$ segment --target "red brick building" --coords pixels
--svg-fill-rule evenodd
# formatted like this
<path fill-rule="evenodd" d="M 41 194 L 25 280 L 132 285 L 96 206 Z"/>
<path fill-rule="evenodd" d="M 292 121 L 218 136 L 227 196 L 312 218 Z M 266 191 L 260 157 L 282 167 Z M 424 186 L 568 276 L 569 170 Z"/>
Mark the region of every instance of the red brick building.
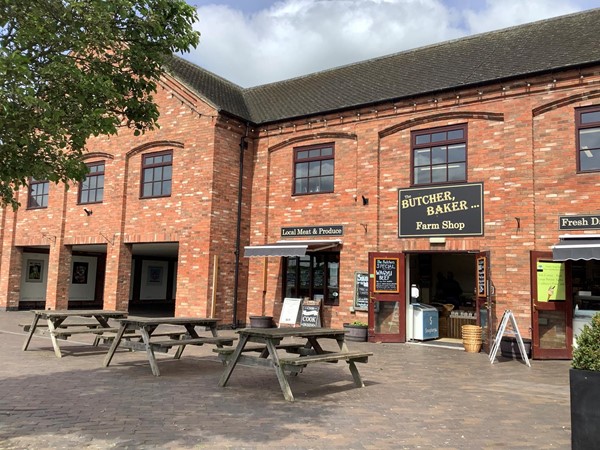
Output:
<path fill-rule="evenodd" d="M 108 309 L 172 305 L 176 315 L 217 315 L 226 324 L 242 325 L 253 315 L 279 317 L 285 297 L 320 299 L 322 324 L 336 326 L 357 320 L 368 322 L 370 339 L 397 342 L 420 338 L 410 304 L 411 300 L 435 306 L 440 312 L 438 336 L 456 339 L 460 324 L 477 322 L 494 331 L 504 310 L 513 310 L 523 336 L 532 338 L 535 358 L 570 358 L 574 330 L 600 307 L 600 252 L 595 253 L 600 226 L 600 201 L 597 194 L 600 178 L 600 9 L 456 40 L 246 90 L 176 57 L 156 97 L 161 109 L 160 129 L 139 137 L 128 134 L 91 140 L 86 161 L 93 169 L 84 183 L 67 189 L 38 182 L 18 196 L 24 207 L 15 213 L 7 209 L 1 212 L 0 308 L 11 309 L 39 306 L 54 308 L 100 305 Z"/>

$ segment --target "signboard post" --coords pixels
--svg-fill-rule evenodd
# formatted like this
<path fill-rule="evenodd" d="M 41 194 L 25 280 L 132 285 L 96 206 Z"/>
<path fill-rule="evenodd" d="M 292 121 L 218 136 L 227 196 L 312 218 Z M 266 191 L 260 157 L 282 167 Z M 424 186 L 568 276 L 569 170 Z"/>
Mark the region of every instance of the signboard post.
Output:
<path fill-rule="evenodd" d="M 302 302 L 300 326 L 307 327 L 321 327 L 320 310 L 321 306 L 321 302 L 318 300 L 306 300 Z"/>
<path fill-rule="evenodd" d="M 497 334 L 492 347 L 489 358 L 492 365 L 496 357 L 497 352 L 500 347 L 502 338 L 505 334 L 508 323 L 510 321 L 512 328 L 512 333 L 516 338 L 522 358 L 528 367 L 532 367 L 527 355 L 526 349 L 517 325 L 515 317 L 511 310 L 505 310 L 500 324 L 498 328 Z"/>
<path fill-rule="evenodd" d="M 487 276 L 486 257 L 477 258 L 477 297 L 487 297 Z"/>
<path fill-rule="evenodd" d="M 354 306 L 355 310 L 368 310 L 369 292 L 369 274 L 366 272 L 355 272 L 355 285 Z"/>
<path fill-rule="evenodd" d="M 298 321 L 300 309 L 300 306 L 302 302 L 302 298 L 285 298 L 282 309 L 279 322 L 279 328 L 282 324 L 286 324 L 295 326 Z"/>

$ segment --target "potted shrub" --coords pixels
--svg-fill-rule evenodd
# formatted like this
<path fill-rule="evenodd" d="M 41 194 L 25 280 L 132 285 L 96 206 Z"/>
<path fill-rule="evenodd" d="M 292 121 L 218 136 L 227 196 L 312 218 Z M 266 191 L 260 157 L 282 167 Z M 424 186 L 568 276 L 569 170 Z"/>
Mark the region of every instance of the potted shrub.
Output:
<path fill-rule="evenodd" d="M 349 341 L 354 341 L 363 342 L 367 341 L 368 333 L 368 324 L 360 321 L 355 321 L 351 323 L 346 323 L 343 325 L 346 332 L 345 339 Z"/>
<path fill-rule="evenodd" d="M 573 351 L 572 367 L 570 371 L 571 428 L 572 432 L 572 446 L 573 450 L 597 448 L 600 438 L 600 409 L 598 405 L 600 405 L 600 313 L 594 316 L 590 325 L 586 325 L 576 339 L 576 347 Z"/>

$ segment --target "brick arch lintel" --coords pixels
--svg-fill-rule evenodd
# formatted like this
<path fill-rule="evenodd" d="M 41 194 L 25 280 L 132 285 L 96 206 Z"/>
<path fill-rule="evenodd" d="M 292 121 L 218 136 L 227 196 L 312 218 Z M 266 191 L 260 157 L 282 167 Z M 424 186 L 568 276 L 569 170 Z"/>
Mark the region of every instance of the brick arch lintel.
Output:
<path fill-rule="evenodd" d="M 445 112 L 413 118 L 382 130 L 378 133 L 380 138 L 386 137 L 405 129 L 422 124 L 443 120 L 460 119 L 477 119 L 497 121 L 504 121 L 504 114 L 500 113 L 488 112 L 458 111 L 456 112 Z"/>
<path fill-rule="evenodd" d="M 184 146 L 183 142 L 166 140 L 162 140 L 160 141 L 155 141 L 143 144 L 136 147 L 128 151 L 126 155 L 127 159 L 128 159 L 137 154 L 152 148 L 161 147 L 170 147 L 183 148 Z"/>
<path fill-rule="evenodd" d="M 87 160 L 95 158 L 101 158 L 114 160 L 114 155 L 104 152 L 90 152 L 82 156 L 82 160 Z"/>
<path fill-rule="evenodd" d="M 564 98 L 551 102 L 545 104 L 535 108 L 532 111 L 534 117 L 535 117 L 556 108 L 563 107 L 570 104 L 593 99 L 600 98 L 600 89 L 596 89 L 598 90 L 588 91 L 584 93 L 580 93 Z"/>
<path fill-rule="evenodd" d="M 303 142 L 320 139 L 344 139 L 357 140 L 357 135 L 354 133 L 330 132 L 323 132 L 319 133 L 315 133 L 308 135 L 304 135 L 291 138 L 274 145 L 267 150 L 271 152 L 278 150 L 287 146 L 297 144 Z"/>

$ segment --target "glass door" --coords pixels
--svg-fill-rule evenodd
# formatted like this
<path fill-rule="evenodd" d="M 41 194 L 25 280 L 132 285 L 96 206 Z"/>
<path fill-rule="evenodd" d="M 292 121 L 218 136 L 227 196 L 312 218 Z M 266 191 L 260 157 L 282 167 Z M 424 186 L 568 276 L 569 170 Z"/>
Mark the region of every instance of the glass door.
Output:
<path fill-rule="evenodd" d="M 533 338 L 532 355 L 534 359 L 571 359 L 572 349 L 572 303 L 570 270 L 566 267 L 567 263 L 553 261 L 551 252 L 531 252 L 532 306 L 532 318 Z"/>
<path fill-rule="evenodd" d="M 369 256 L 369 340 L 373 342 L 406 342 L 406 309 L 405 264 L 404 253 L 393 253 L 371 252 Z"/>

